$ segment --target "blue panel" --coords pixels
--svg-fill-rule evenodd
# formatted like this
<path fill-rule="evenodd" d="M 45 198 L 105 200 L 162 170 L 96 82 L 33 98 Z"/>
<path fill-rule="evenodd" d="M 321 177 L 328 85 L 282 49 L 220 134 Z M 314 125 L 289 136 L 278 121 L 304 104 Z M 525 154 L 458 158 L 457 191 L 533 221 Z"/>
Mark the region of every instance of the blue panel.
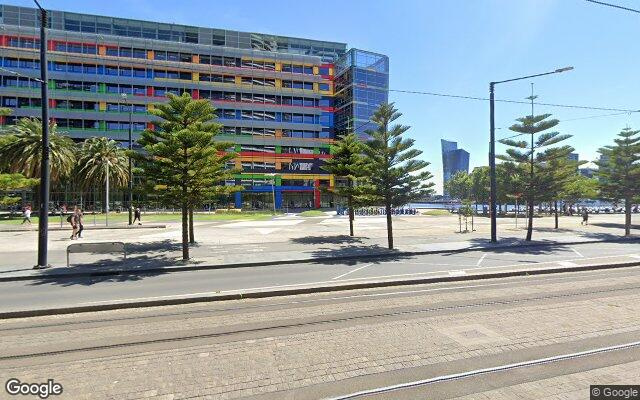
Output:
<path fill-rule="evenodd" d="M 235 200 L 235 208 L 239 209 L 242 208 L 242 193 L 239 191 L 234 194 Z"/>

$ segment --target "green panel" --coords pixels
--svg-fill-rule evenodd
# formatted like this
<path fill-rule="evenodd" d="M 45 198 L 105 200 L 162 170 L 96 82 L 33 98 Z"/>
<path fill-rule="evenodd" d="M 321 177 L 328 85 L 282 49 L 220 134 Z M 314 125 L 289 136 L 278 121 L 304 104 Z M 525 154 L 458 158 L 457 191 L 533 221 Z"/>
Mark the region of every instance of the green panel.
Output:
<path fill-rule="evenodd" d="M 280 145 L 276 145 L 275 148 L 275 153 L 277 154 L 281 154 L 282 150 L 282 146 Z"/>
<path fill-rule="evenodd" d="M 276 186 L 282 186 L 282 177 L 279 175 L 278 174 L 275 178 L 275 182 Z"/>
<path fill-rule="evenodd" d="M 48 83 L 48 88 L 50 89 L 54 89 L 55 87 L 55 81 L 53 80 L 49 80 Z"/>
<path fill-rule="evenodd" d="M 98 89 L 98 93 L 106 93 L 106 84 L 104 83 L 99 83 Z"/>
<path fill-rule="evenodd" d="M 99 123 L 99 129 L 101 130 L 105 130 L 106 128 L 106 122 L 104 121 L 98 121 Z"/>
<path fill-rule="evenodd" d="M 241 150 L 241 145 L 237 144 L 235 146 L 235 152 L 240 152 Z"/>
<path fill-rule="evenodd" d="M 320 151 L 318 147 L 314 147 L 314 149 L 313 154 L 316 155 L 320 154 Z"/>

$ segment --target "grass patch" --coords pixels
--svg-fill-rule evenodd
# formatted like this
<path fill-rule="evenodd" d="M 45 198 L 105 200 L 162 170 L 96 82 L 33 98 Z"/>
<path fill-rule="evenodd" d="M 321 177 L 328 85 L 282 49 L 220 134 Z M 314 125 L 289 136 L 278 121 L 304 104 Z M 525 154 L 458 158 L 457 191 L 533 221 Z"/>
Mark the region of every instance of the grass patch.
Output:
<path fill-rule="evenodd" d="M 309 217 L 326 216 L 326 213 L 322 211 L 318 210 L 309 210 L 307 211 L 302 212 L 298 215 L 305 217 Z"/>
<path fill-rule="evenodd" d="M 423 215 L 430 216 L 436 216 L 451 215 L 451 214 L 448 210 L 440 209 L 433 209 L 425 211 L 424 210 L 421 214 Z"/>
<path fill-rule="evenodd" d="M 194 213 L 194 221 L 217 221 L 240 220 L 269 220 L 274 216 L 269 212 L 227 212 L 215 213 L 211 213 Z M 142 223 L 169 223 L 181 221 L 181 213 L 147 213 L 149 214 L 142 213 Z M 106 221 L 106 216 L 102 214 L 93 215 L 89 213 L 84 213 L 84 225 L 92 225 L 94 222 L 99 225 L 104 225 Z M 0 215 L 0 225 L 21 225 L 23 218 L 21 215 L 16 215 L 11 219 L 8 214 Z M 123 223 L 128 222 L 128 213 L 114 213 L 109 213 L 109 223 Z M 49 224 L 56 225 L 60 224 L 60 216 L 49 216 Z M 31 219 L 32 225 L 38 225 L 38 216 L 32 215 Z M 68 213 L 63 219 L 63 226 L 68 226 L 69 224 L 66 220 Z"/>

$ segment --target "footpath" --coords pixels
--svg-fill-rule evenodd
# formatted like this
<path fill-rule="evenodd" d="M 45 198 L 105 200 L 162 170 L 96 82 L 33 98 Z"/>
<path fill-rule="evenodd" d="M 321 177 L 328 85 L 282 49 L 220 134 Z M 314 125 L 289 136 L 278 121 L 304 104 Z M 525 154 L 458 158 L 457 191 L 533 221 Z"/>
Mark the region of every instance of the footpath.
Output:
<path fill-rule="evenodd" d="M 33 270 L 37 252 L 31 251 L 4 251 L 0 250 L 0 282 L 69 277 L 150 274 L 195 270 L 254 267 L 272 265 L 343 262 L 401 256 L 479 251 L 541 246 L 550 247 L 560 247 L 576 244 L 627 241 L 640 241 L 640 236 L 624 237 L 612 235 L 586 235 L 561 233 L 556 235 L 538 235 L 539 239 L 529 242 L 513 236 L 501 237 L 497 243 L 491 243 L 488 239 L 480 238 L 458 241 L 445 241 L 451 237 L 443 237 L 440 241 L 418 237 L 396 237 L 396 249 L 387 250 L 385 238 L 350 238 L 346 236 L 315 237 L 308 241 L 303 240 L 267 243 L 250 243 L 236 246 L 194 245 L 190 249 L 192 259 L 188 262 L 182 262 L 180 243 L 173 241 L 126 243 L 127 253 L 126 261 L 119 254 L 71 254 L 71 267 L 66 266 L 66 251 L 62 249 L 49 250 L 49 260 L 53 265 L 46 269 Z"/>

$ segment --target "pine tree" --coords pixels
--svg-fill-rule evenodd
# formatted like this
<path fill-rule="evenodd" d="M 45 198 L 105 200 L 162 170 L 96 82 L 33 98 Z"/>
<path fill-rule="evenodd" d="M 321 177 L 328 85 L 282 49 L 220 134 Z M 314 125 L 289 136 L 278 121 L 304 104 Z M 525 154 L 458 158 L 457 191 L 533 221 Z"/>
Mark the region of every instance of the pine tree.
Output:
<path fill-rule="evenodd" d="M 183 260 L 189 260 L 189 214 L 193 207 L 201 204 L 204 199 L 213 195 L 218 191 L 229 190 L 218 184 L 232 177 L 233 170 L 226 169 L 226 164 L 235 158 L 235 153 L 225 151 L 231 147 L 233 143 L 219 142 L 213 140 L 220 130 L 220 125 L 212 121 L 215 117 L 215 111 L 210 102 L 206 100 L 193 100 L 186 92 L 181 96 L 169 94 L 167 103 L 156 104 L 151 113 L 160 119 L 154 122 L 156 128 L 145 130 L 138 141 L 144 149 L 144 152 L 128 152 L 137 161 L 136 167 L 154 189 L 154 194 L 158 194 L 161 200 L 169 204 L 179 204 L 182 212 L 182 248 Z"/>
<path fill-rule="evenodd" d="M 522 140 L 504 139 L 499 142 L 510 147 L 506 151 L 506 155 L 499 156 L 500 159 L 516 163 L 522 172 L 522 176 L 525 187 L 524 192 L 526 196 L 528 205 L 528 216 L 529 222 L 527 231 L 526 240 L 531 242 L 532 238 L 534 208 L 534 204 L 546 191 L 545 181 L 540 177 L 543 165 L 559 155 L 561 151 L 537 151 L 558 143 L 571 137 L 571 135 L 561 134 L 557 132 L 544 132 L 558 125 L 559 121 L 555 119 L 548 119 L 552 114 L 544 114 L 517 118 L 518 124 L 511 125 L 510 130 L 523 135 L 530 135 L 530 141 Z M 540 134 L 536 141 L 535 134 Z"/>
<path fill-rule="evenodd" d="M 599 166 L 598 175 L 601 192 L 604 198 L 614 201 L 618 201 L 623 200 L 625 205 L 625 236 L 630 235 L 631 225 L 631 207 L 634 197 L 640 196 L 640 139 L 639 130 L 633 130 L 628 127 L 619 132 L 618 138 L 614 139 L 615 145 L 606 146 L 598 150 L 602 157 L 595 163 Z"/>
<path fill-rule="evenodd" d="M 394 103 L 381 105 L 372 116 L 371 120 L 377 125 L 377 129 L 366 131 L 371 138 L 364 142 L 363 150 L 366 157 L 366 176 L 370 186 L 370 194 L 372 198 L 382 202 L 385 207 L 386 213 L 388 244 L 389 249 L 394 249 L 391 211 L 392 207 L 402 206 L 421 197 L 432 194 L 434 184 L 428 181 L 433 176 L 425 169 L 430 163 L 416 159 L 423 152 L 412 148 L 415 140 L 401 137 L 411 127 L 398 124 L 390 125 L 403 115 L 394 108 Z"/>
<path fill-rule="evenodd" d="M 354 217 L 354 208 L 358 196 L 362 191 L 362 187 L 357 186 L 359 180 L 362 181 L 365 166 L 364 159 L 362 155 L 362 144 L 358 138 L 354 133 L 350 133 L 341 137 L 331 148 L 332 158 L 327 159 L 322 167 L 322 169 L 332 174 L 337 178 L 335 186 L 330 190 L 335 194 L 347 199 L 350 236 L 354 236 L 354 229 L 353 225 Z M 347 184 L 343 186 L 338 185 L 338 180 L 342 180 Z"/>

